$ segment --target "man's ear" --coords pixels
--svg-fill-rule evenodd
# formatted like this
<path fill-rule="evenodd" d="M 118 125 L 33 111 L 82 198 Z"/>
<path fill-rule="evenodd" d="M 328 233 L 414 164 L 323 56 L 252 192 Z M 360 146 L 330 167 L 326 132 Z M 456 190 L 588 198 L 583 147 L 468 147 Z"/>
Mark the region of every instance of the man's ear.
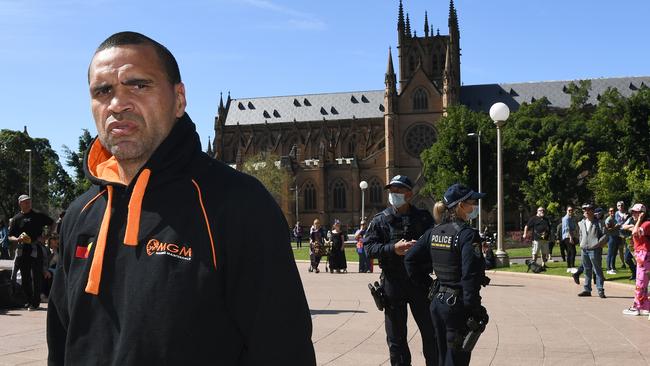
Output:
<path fill-rule="evenodd" d="M 175 114 L 177 118 L 182 117 L 185 113 L 186 105 L 186 100 L 184 84 L 180 82 L 174 85 L 175 101 Z"/>

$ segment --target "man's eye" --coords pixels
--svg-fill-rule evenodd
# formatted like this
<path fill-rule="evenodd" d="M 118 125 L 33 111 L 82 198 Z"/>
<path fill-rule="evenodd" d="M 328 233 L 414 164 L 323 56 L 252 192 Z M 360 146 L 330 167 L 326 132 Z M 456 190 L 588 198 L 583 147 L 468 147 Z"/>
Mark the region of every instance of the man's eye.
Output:
<path fill-rule="evenodd" d="M 101 96 L 109 94 L 111 92 L 111 88 L 109 87 L 102 87 L 96 89 L 94 95 L 97 96 Z"/>
<path fill-rule="evenodd" d="M 135 87 L 136 89 L 141 90 L 146 88 L 149 86 L 146 84 L 136 84 Z"/>

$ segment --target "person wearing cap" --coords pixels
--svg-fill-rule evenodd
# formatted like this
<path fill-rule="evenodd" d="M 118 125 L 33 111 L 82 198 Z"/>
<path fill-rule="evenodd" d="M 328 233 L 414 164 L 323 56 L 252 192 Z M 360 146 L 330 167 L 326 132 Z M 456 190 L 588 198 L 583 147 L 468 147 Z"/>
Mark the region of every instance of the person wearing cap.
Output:
<path fill-rule="evenodd" d="M 371 272 L 367 255 L 364 248 L 363 241 L 363 237 L 366 231 L 366 223 L 364 219 L 360 223 L 360 228 L 356 231 L 354 236 L 356 241 L 356 247 L 357 253 L 359 257 L 359 273 L 364 273 Z"/>
<path fill-rule="evenodd" d="M 44 229 L 47 225 L 51 231 L 53 229 L 52 225 L 54 221 L 50 217 L 45 214 L 32 209 L 32 201 L 30 196 L 24 194 L 19 196 L 18 203 L 21 211 L 12 218 L 12 223 L 9 229 L 9 241 L 17 246 L 16 255 L 14 265 L 14 272 L 20 269 L 22 281 L 22 289 L 27 299 L 26 307 L 30 310 L 35 310 L 40 308 L 40 294 L 43 278 L 41 269 L 44 259 L 42 253 L 39 249 L 39 243 L 42 238 Z"/>
<path fill-rule="evenodd" d="M 578 232 L 580 247 L 582 252 L 581 257 L 584 268 L 585 278 L 584 290 L 577 295 L 583 297 L 591 296 L 592 289 L 591 284 L 592 277 L 595 272 L 596 280 L 596 285 L 599 297 L 606 298 L 604 290 L 604 277 L 602 269 L 602 248 L 607 240 L 599 221 L 595 218 L 593 205 L 589 204 L 582 204 L 584 218 L 578 224 Z"/>
<path fill-rule="evenodd" d="M 532 261 L 537 262 L 538 253 L 541 253 L 542 266 L 545 267 L 549 256 L 549 245 L 551 230 L 551 224 L 549 219 L 545 215 L 545 208 L 540 206 L 537 209 L 536 215 L 530 218 L 524 228 L 523 237 L 524 241 L 527 237 L 528 231 L 532 230 Z"/>
<path fill-rule="evenodd" d="M 404 256 L 426 230 L 433 225 L 433 218 L 428 211 L 419 209 L 410 204 L 413 194 L 413 183 L 406 175 L 396 175 L 385 187 L 389 193 L 388 200 L 391 206 L 374 216 L 371 221 L 364 237 L 364 248 L 370 258 L 378 258 L 382 272 L 380 280 L 385 296 L 385 325 L 391 365 L 411 365 L 411 356 L 408 344 L 407 321 L 407 303 L 418 327 L 422 338 L 423 353 L 427 365 L 437 365 L 438 357 L 434 332 L 428 308 L 427 294 L 431 279 L 420 283 L 414 283 L 409 280 L 404 264 Z"/>
<path fill-rule="evenodd" d="M 482 249 L 482 240 L 479 231 L 469 225 L 468 221 L 478 216 L 478 200 L 483 198 L 486 194 L 477 192 L 461 184 L 454 184 L 448 188 L 443 197 L 443 201 L 437 202 L 434 207 L 436 226 L 428 230 L 418 241 L 405 257 L 405 265 L 411 279 L 415 282 L 425 281 L 433 271 L 437 278 L 429 297 L 431 301 L 430 309 L 432 321 L 435 329 L 439 356 L 438 365 L 470 365 L 471 351 L 464 350 L 462 346 L 465 336 L 469 333 L 468 322 L 471 318 L 477 323 L 487 324 L 489 318 L 486 310 L 481 303 L 480 288 L 488 283 L 485 273 L 485 262 Z"/>
<path fill-rule="evenodd" d="M 634 254 L 636 259 L 636 279 L 635 294 L 633 306 L 622 311 L 624 315 L 650 315 L 650 302 L 647 289 L 650 278 L 647 271 L 650 271 L 650 219 L 648 219 L 646 206 L 640 203 L 635 203 L 631 209 L 631 214 L 635 221 L 635 223 L 631 231 Z"/>

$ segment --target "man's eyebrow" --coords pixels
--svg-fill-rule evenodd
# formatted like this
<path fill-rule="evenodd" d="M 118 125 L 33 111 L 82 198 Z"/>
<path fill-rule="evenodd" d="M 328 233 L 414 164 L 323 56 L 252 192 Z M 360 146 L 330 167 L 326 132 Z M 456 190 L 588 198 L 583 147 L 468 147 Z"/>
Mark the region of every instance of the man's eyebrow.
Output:
<path fill-rule="evenodd" d="M 153 80 L 149 79 L 139 78 L 134 78 L 130 79 L 127 79 L 120 83 L 123 85 L 129 86 L 146 84 L 145 85 L 153 84 Z"/>

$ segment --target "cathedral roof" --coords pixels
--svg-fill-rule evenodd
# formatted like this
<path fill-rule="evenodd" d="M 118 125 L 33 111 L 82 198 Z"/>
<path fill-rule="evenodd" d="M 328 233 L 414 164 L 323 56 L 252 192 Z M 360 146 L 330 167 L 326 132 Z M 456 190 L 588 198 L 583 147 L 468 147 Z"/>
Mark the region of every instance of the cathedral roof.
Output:
<path fill-rule="evenodd" d="M 571 82 L 578 84 L 578 80 L 569 80 L 567 81 L 554 81 L 536 82 L 470 85 L 461 87 L 460 102 L 473 110 L 487 112 L 492 105 L 497 102 L 502 102 L 508 105 L 511 110 L 517 110 L 522 103 L 528 103 L 546 97 L 554 108 L 567 108 L 571 105 L 570 95 L 565 92 Z M 609 87 L 616 88 L 621 95 L 628 97 L 643 85 L 650 87 L 650 77 L 623 77 L 619 78 L 607 78 L 591 79 L 591 86 L 588 103 L 596 105 L 599 96 Z"/>
<path fill-rule="evenodd" d="M 268 97 L 233 99 L 230 104 L 225 125 L 247 125 L 269 123 L 280 123 L 331 120 L 340 120 L 372 118 L 384 118 L 384 90 L 379 90 L 348 92 Z"/>

